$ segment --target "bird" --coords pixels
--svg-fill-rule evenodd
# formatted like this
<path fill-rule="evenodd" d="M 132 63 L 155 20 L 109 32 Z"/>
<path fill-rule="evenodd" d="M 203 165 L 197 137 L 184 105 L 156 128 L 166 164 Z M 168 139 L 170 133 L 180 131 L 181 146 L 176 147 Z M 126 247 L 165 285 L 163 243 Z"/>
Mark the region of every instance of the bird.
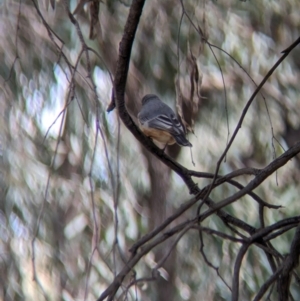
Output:
<path fill-rule="evenodd" d="M 176 115 L 172 109 L 167 105 L 161 101 L 159 97 L 153 94 L 146 94 L 142 99 L 142 107 L 138 115 L 138 119 L 140 128 L 145 135 L 158 142 L 165 144 L 164 150 L 167 145 L 171 145 L 176 143 L 181 146 L 187 146 L 192 147 L 192 144 L 186 139 L 185 134 L 185 130 L 182 124 L 178 119 Z"/>

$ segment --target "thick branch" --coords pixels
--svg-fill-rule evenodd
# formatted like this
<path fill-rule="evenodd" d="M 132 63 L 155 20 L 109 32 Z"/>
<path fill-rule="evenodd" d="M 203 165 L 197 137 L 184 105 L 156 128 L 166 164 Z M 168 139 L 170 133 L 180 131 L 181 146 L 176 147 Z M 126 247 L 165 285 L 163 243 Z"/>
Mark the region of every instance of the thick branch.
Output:
<path fill-rule="evenodd" d="M 298 225 L 294 238 L 292 242 L 290 251 L 289 255 L 285 258 L 281 275 L 279 276 L 278 287 L 279 300 L 282 301 L 286 301 L 290 298 L 288 298 L 289 294 L 289 289 L 291 277 L 292 272 L 294 268 L 298 266 L 299 262 L 300 250 L 300 225 Z"/>
<path fill-rule="evenodd" d="M 269 233 L 287 224 L 289 225 L 299 221 L 299 217 L 295 217 L 284 220 L 265 228 L 259 230 L 252 236 L 248 240 L 245 244 L 241 247 L 237 257 L 234 269 L 233 281 L 232 286 L 232 301 L 237 301 L 239 294 L 239 274 L 243 258 L 250 245 L 265 236 Z M 280 299 L 280 301 L 288 301 L 288 292 L 291 273 L 293 269 L 297 266 L 299 262 L 300 246 L 300 226 L 298 226 L 296 232 L 294 239 L 291 246 L 291 251 L 289 255 L 286 259 L 279 271 L 283 270 L 281 276 L 278 271 L 275 274 L 280 277 L 278 288 Z M 276 278 L 272 277 L 267 281 L 267 284 L 261 289 L 259 295 L 263 294 Z"/>
<path fill-rule="evenodd" d="M 261 299 L 265 293 L 275 280 L 279 277 L 278 288 L 279 300 L 288 300 L 289 288 L 289 282 L 291 275 L 292 270 L 297 266 L 299 262 L 300 242 L 300 226 L 298 225 L 293 241 L 291 245 L 291 249 L 290 253 L 283 262 L 276 272 L 264 283 L 253 300 L 254 301 L 262 300 Z"/>
<path fill-rule="evenodd" d="M 108 111 L 112 110 L 116 104 L 121 119 L 125 125 L 132 133 L 148 150 L 179 175 L 187 185 L 190 191 L 190 193 L 195 194 L 199 192 L 199 189 L 196 184 L 192 181 L 191 176 L 187 174 L 187 169 L 182 166 L 173 160 L 161 150 L 148 138 L 142 133 L 133 121 L 128 112 L 125 105 L 125 90 L 130 60 L 131 51 L 133 43 L 145 0 L 134 0 L 131 5 L 124 32 L 119 48 L 119 54 L 114 83 L 114 90 L 112 103 L 109 105 Z"/>

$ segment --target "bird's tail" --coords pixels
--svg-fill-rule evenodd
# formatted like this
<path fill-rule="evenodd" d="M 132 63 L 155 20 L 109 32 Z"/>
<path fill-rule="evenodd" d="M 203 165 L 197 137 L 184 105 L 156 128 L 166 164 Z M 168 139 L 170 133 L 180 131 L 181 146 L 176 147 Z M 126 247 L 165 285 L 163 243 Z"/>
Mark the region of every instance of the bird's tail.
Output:
<path fill-rule="evenodd" d="M 187 146 L 192 147 L 192 144 L 186 139 L 184 135 L 178 135 L 174 136 L 175 139 L 178 144 L 182 146 Z"/>

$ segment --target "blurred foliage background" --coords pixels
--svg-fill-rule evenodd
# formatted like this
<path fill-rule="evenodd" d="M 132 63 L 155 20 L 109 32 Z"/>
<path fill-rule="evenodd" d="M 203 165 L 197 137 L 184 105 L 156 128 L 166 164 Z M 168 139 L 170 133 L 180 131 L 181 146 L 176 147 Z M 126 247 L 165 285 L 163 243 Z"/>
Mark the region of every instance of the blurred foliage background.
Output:
<path fill-rule="evenodd" d="M 99 23 L 95 25 L 95 39 L 89 39 L 91 19 L 89 2 L 81 6 L 75 16 L 78 23 L 71 23 L 66 6 L 72 13 L 79 4 L 75 1 L 54 1 L 4 0 L 0 5 L 0 52 L 1 56 L 0 73 L 0 134 L 1 150 L 0 165 L 0 300 L 96 300 L 130 256 L 128 249 L 139 238 L 158 225 L 191 196 L 181 179 L 144 149 L 118 119 L 117 110 L 107 113 L 120 40 L 131 2 L 108 0 L 100 3 Z M 191 89 L 189 55 L 193 52 L 200 74 L 201 98 L 197 100 L 194 133 L 187 135 L 193 145 L 194 168 L 191 161 L 189 149 L 172 146 L 167 149 L 168 154 L 188 168 L 213 173 L 247 101 L 255 89 L 253 82 L 232 58 L 238 62 L 258 84 L 287 47 L 300 35 L 300 2 L 296 0 L 229 1 L 184 1 L 185 15 L 180 0 L 146 1 L 133 47 L 126 96 L 127 106 L 132 116 L 136 118 L 142 96 L 147 93 L 155 93 L 175 109 L 176 103 L 176 79 L 178 79 L 188 109 Z M 299 81 L 300 51 L 298 46 L 279 67 L 266 84 L 248 112 L 237 137 L 220 169 L 220 175 L 245 167 L 262 168 L 298 140 L 300 125 Z M 198 232 L 191 230 L 181 239 L 160 271 L 161 276 L 153 282 L 146 282 L 118 292 L 121 300 L 232 300 L 230 290 L 233 264 L 240 245 L 218 237 L 204 235 L 204 251 L 209 261 L 218 268 L 221 277 L 207 264 L 199 250 Z M 278 210 L 266 209 L 265 225 L 299 214 L 299 162 L 294 159 L 265 181 L 255 192 L 266 202 L 284 206 Z M 240 276 L 240 300 L 250 300 L 272 273 L 264 253 L 253 245 L 245 257 Z M 255 227 L 260 227 L 257 204 L 248 196 L 225 208 L 227 212 Z M 152 269 L 171 245 L 168 241 L 143 257 L 130 277 L 150 277 Z M 282 254 L 288 253 L 294 230 L 290 230 L 273 240 L 273 246 Z M 212 191 L 211 197 L 217 202 L 237 191 L 234 187 L 225 184 Z M 217 216 L 205 220 L 203 226 L 233 234 Z M 201 28 L 210 43 L 224 49 L 209 48 L 196 31 L 194 25 Z M 300 298 L 299 285 L 292 280 L 291 293 L 295 301 Z M 194 217 L 196 210 L 194 206 L 174 223 Z M 95 51 L 82 52 L 81 32 L 85 43 Z M 252 179 L 249 175 L 237 179 L 244 185 Z M 200 188 L 209 183 L 207 179 L 196 179 Z M 127 278 L 125 286 L 133 279 Z"/>

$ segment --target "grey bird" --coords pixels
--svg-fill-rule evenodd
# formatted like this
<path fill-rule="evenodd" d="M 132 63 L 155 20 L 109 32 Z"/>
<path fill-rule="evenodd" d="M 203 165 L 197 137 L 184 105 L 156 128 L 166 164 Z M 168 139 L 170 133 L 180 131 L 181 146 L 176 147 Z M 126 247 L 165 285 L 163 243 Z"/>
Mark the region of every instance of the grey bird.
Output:
<path fill-rule="evenodd" d="M 142 99 L 142 106 L 141 110 L 138 115 L 139 124 L 141 129 L 145 135 L 157 141 L 166 145 L 171 145 L 176 143 L 182 146 L 187 146 L 192 147 L 192 144 L 186 139 L 185 134 L 185 130 L 183 126 L 172 109 L 158 98 L 155 94 L 146 94 Z"/>

